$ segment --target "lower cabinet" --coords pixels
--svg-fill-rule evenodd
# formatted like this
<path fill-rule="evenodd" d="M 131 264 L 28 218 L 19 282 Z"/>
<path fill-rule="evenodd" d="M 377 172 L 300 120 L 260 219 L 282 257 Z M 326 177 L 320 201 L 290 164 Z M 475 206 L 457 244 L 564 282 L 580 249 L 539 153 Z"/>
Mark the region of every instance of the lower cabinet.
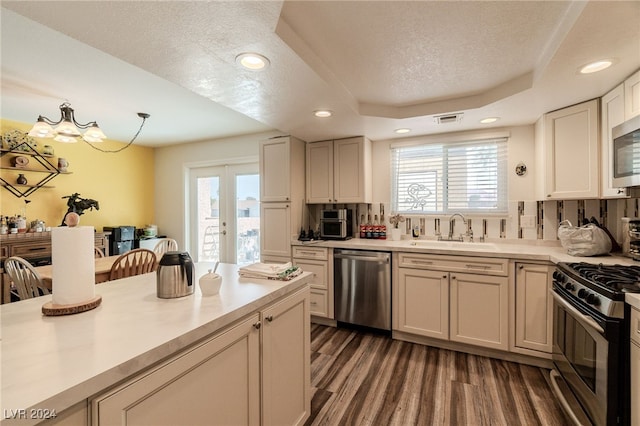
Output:
<path fill-rule="evenodd" d="M 393 302 L 394 319 L 393 328 L 398 331 L 502 350 L 508 350 L 508 283 L 506 262 L 491 259 L 462 257 L 407 254 L 400 253 Z"/>
<path fill-rule="evenodd" d="M 513 288 L 514 300 L 514 342 L 511 351 L 537 355 L 528 351 L 536 351 L 548 354 L 552 354 L 553 310 L 553 302 L 551 294 L 552 276 L 555 267 L 549 264 L 515 263 L 515 276 Z"/>
<path fill-rule="evenodd" d="M 310 302 L 311 315 L 330 319 L 334 319 L 333 262 L 332 249 L 319 247 L 293 246 L 293 264 L 302 268 L 303 271 L 313 272 L 313 279 L 310 284 L 311 289 Z"/>
<path fill-rule="evenodd" d="M 107 425 L 121 424 L 134 425 L 262 425 L 303 424 L 310 414 L 310 337 L 308 288 L 305 288 L 258 312 L 231 328 L 177 355 L 158 366 L 129 380 L 124 384 L 91 400 L 92 424 Z"/>

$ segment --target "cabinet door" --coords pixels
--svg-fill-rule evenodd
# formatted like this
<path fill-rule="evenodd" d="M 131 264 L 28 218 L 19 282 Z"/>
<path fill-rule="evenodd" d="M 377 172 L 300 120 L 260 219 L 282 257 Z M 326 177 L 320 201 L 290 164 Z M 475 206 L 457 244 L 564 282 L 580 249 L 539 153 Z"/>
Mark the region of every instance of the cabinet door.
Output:
<path fill-rule="evenodd" d="M 261 256 L 277 256 L 291 258 L 291 212 L 289 203 L 261 203 L 261 228 L 260 232 L 261 250 Z"/>
<path fill-rule="evenodd" d="M 257 314 L 218 336 L 114 390 L 92 401 L 93 424 L 109 425 L 124 424 L 129 426 L 140 425 L 260 425 L 260 374 L 259 331 L 255 326 L 260 319 Z"/>
<path fill-rule="evenodd" d="M 460 273 L 452 273 L 450 280 L 450 340 L 480 346 L 504 350 L 508 350 L 508 278 Z"/>
<path fill-rule="evenodd" d="M 309 288 L 305 288 L 262 312 L 263 324 L 262 379 L 262 403 L 263 425 L 302 425 L 310 414 L 311 389 L 310 384 L 310 331 Z"/>
<path fill-rule="evenodd" d="M 640 347 L 636 342 L 631 342 L 631 358 L 630 362 L 631 374 L 631 402 L 632 400 L 631 409 L 631 425 L 640 425 L 640 403 L 639 405 L 640 397 Z"/>
<path fill-rule="evenodd" d="M 308 143 L 306 149 L 306 185 L 307 203 L 331 203 L 336 202 L 334 195 L 334 175 L 333 164 L 334 160 L 333 151 L 333 141 Z"/>
<path fill-rule="evenodd" d="M 620 124 L 625 121 L 624 104 L 624 91 L 623 83 L 602 97 L 601 108 L 601 198 L 618 198 L 626 196 L 626 188 L 612 188 L 613 170 L 613 151 L 612 128 Z"/>
<path fill-rule="evenodd" d="M 625 121 L 640 114 L 640 71 L 635 73 L 624 82 L 625 100 Z"/>
<path fill-rule="evenodd" d="M 287 137 L 283 137 L 260 142 L 260 174 L 261 202 L 290 201 L 290 139 Z"/>
<path fill-rule="evenodd" d="M 560 110 L 545 114 L 544 125 L 545 169 L 545 199 L 572 199 L 599 198 L 599 140 L 598 123 L 599 115 L 598 111 L 599 102 L 597 99 Z"/>
<path fill-rule="evenodd" d="M 334 155 L 333 159 L 334 169 L 334 202 L 345 203 L 367 203 L 371 201 L 371 149 L 370 142 L 363 137 L 356 137 L 334 141 Z"/>
<path fill-rule="evenodd" d="M 404 268 L 398 268 L 398 297 L 393 301 L 394 305 L 395 319 L 393 326 L 394 330 L 443 339 L 449 339 L 449 286 L 448 274 L 444 272 Z"/>
<path fill-rule="evenodd" d="M 553 267 L 545 265 L 529 264 L 516 264 L 515 290 L 515 346 L 547 353 L 552 353 L 552 332 L 553 310 L 552 299 L 550 295 Z"/>

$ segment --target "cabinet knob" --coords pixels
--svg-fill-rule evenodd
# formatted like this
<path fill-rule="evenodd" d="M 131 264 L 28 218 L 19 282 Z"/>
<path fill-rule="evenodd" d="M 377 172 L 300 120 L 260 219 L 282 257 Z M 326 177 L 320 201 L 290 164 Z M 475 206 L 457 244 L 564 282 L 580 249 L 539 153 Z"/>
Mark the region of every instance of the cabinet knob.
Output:
<path fill-rule="evenodd" d="M 255 329 L 259 330 L 261 327 L 261 322 L 259 321 L 254 324 L 253 325 Z"/>
<path fill-rule="evenodd" d="M 456 276 L 452 276 L 451 279 L 455 280 L 456 278 Z"/>
<path fill-rule="evenodd" d="M 443 275 L 442 278 L 446 279 L 447 277 L 447 275 Z"/>
<path fill-rule="evenodd" d="M 524 266 L 523 265 L 519 265 L 519 269 L 524 269 Z"/>
<path fill-rule="evenodd" d="M 272 322 L 273 321 L 273 317 L 274 316 L 270 315 L 265 318 L 268 322 Z"/>

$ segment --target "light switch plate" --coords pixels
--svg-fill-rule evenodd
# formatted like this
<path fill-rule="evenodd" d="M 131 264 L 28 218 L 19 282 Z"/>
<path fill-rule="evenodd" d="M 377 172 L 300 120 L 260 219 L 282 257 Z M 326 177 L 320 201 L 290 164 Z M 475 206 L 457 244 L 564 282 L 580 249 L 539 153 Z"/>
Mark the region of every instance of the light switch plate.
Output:
<path fill-rule="evenodd" d="M 536 216 L 534 215 L 521 215 L 520 218 L 520 224 L 521 228 L 525 229 L 526 228 L 535 228 L 536 226 Z"/>

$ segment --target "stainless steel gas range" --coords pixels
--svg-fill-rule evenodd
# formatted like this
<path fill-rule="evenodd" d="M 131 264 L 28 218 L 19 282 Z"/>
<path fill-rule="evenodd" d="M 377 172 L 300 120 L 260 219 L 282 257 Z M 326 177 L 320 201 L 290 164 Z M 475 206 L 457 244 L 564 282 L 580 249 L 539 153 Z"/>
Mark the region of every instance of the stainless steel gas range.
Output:
<path fill-rule="evenodd" d="M 555 394 L 575 424 L 616 425 L 626 425 L 630 424 L 629 367 L 629 309 L 624 303 L 625 292 L 640 292 L 640 266 L 609 265 L 582 263 L 559 263 L 553 276 L 554 320 L 553 343 L 553 360 L 555 368 L 550 374 Z"/>

